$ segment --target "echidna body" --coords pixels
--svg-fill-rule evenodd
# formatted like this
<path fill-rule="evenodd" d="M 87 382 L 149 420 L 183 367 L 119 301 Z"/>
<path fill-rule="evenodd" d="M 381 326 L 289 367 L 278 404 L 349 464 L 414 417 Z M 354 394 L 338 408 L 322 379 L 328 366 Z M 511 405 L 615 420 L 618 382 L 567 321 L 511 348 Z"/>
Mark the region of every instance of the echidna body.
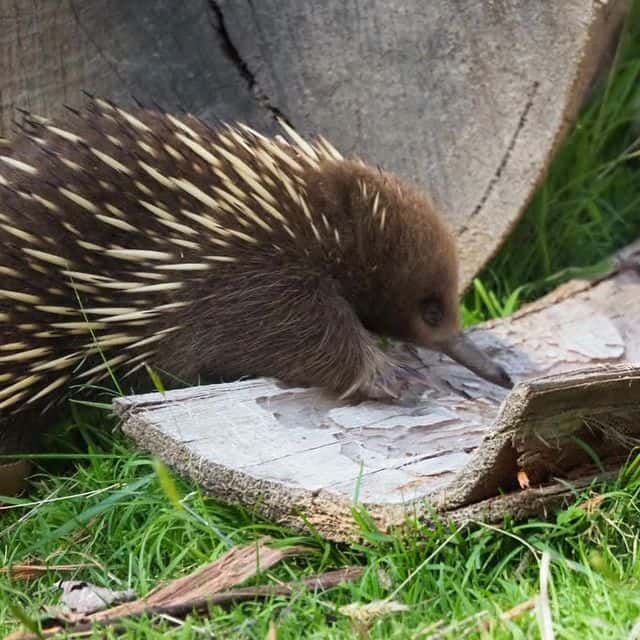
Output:
<path fill-rule="evenodd" d="M 266 138 L 239 124 L 212 129 L 195 118 L 144 111 L 129 112 L 102 101 L 92 101 L 88 110 L 62 123 L 27 116 L 22 134 L 7 148 L 0 150 L 0 411 L 0 450 L 23 447 L 36 428 L 31 421 L 62 401 L 71 385 L 96 385 L 112 374 L 125 382 L 146 364 L 189 382 L 201 376 L 274 376 L 290 383 L 325 387 L 344 395 L 359 392 L 372 398 L 395 394 L 407 372 L 379 349 L 373 332 L 456 354 L 470 366 L 496 382 L 505 382 L 504 373 L 459 339 L 456 250 L 452 235 L 425 197 L 390 174 L 344 158 L 322 138 L 308 143 L 291 131 L 292 141 Z"/>

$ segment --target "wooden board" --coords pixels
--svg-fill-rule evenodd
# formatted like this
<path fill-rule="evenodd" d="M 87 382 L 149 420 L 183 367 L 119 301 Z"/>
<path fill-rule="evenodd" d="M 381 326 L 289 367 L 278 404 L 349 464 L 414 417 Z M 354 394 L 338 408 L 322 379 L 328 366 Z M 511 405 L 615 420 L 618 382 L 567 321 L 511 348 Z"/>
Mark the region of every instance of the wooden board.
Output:
<path fill-rule="evenodd" d="M 431 383 L 423 395 L 403 404 L 341 402 L 315 389 L 288 388 L 273 380 L 261 379 L 117 399 L 114 408 L 123 419 L 123 429 L 141 447 L 158 455 L 178 471 L 194 478 L 206 491 L 223 500 L 246 505 L 267 517 L 300 529 L 309 524 L 330 539 L 346 539 L 355 532 L 351 510 L 355 502 L 364 504 L 382 529 L 401 524 L 408 509 L 427 521 L 434 510 L 457 521 L 479 517 L 497 520 L 507 514 L 524 515 L 538 512 L 572 494 L 567 484 L 554 481 L 557 476 L 583 487 L 598 470 L 587 450 L 599 455 L 604 469 L 617 468 L 640 436 L 640 363 L 640 339 L 640 275 L 633 269 L 624 269 L 597 283 L 575 280 L 509 318 L 471 330 L 474 341 L 501 363 L 518 383 L 511 393 L 480 380 L 444 356 L 424 351 L 418 355 Z M 518 489 L 518 472 L 525 472 L 534 487 L 524 491 Z M 623 256 L 640 249 L 640 244 L 627 250 Z"/>
<path fill-rule="evenodd" d="M 182 107 L 211 122 L 238 119 L 266 132 L 274 132 L 273 112 L 283 112 L 303 133 L 323 133 L 343 150 L 393 170 L 429 189 L 460 237 L 464 287 L 492 255 L 521 212 L 604 55 L 629 4 L 627 0 L 525 0 L 455 3 L 444 0 L 345 0 L 306 2 L 295 0 L 180 0 L 34 0 L 30 2 L 0 0 L 3 30 L 0 36 L 0 135 L 9 135 L 17 106 L 45 115 L 62 114 L 64 103 L 80 106 L 84 89 L 129 105 L 133 96 L 175 110 Z"/>

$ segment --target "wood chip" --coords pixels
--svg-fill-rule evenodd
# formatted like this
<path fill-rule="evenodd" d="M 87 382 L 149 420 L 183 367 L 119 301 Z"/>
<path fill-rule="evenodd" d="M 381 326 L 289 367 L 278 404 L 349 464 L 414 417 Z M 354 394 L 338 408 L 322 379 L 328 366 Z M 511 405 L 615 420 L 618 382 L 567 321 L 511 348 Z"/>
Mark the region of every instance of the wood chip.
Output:
<path fill-rule="evenodd" d="M 517 474 L 518 483 L 521 489 L 526 489 L 530 487 L 530 481 L 526 471 L 520 470 Z"/>

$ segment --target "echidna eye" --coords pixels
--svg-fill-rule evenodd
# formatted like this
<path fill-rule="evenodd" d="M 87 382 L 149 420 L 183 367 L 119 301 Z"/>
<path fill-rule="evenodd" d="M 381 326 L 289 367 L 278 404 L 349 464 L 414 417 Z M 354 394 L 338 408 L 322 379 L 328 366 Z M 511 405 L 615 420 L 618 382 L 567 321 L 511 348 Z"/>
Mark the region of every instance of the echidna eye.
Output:
<path fill-rule="evenodd" d="M 443 319 L 444 315 L 444 311 L 441 302 L 436 299 L 426 299 L 421 302 L 422 310 L 422 317 L 426 324 L 432 327 L 435 327 L 439 325 Z"/>

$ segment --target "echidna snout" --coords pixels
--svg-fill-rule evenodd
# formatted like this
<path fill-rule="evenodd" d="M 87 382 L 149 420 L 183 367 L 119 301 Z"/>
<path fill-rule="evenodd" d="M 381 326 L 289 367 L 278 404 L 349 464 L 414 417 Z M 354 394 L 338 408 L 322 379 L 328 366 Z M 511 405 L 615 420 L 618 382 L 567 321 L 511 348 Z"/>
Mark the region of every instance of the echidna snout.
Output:
<path fill-rule="evenodd" d="M 75 112 L 64 122 L 26 116 L 19 137 L 0 152 L 0 228 L 0 436 L 16 432 L 17 415 L 44 415 L 63 400 L 71 385 L 94 387 L 113 374 L 129 387 L 147 364 L 180 380 L 195 381 L 201 375 L 225 379 L 243 376 L 272 376 L 294 384 L 323 386 L 340 394 L 361 392 L 374 397 L 393 395 L 406 381 L 408 372 L 378 349 L 375 332 L 443 350 L 458 333 L 457 261 L 453 236 L 426 198 L 396 177 L 354 160 L 346 160 L 322 137 L 308 142 L 289 129 L 290 141 L 266 138 L 240 124 L 214 129 L 194 118 L 144 111 L 129 112 L 102 100 L 92 100 L 85 112 Z M 494 373 L 476 354 L 470 360 L 475 371 Z M 461 348 L 449 352 L 464 360 Z"/>

